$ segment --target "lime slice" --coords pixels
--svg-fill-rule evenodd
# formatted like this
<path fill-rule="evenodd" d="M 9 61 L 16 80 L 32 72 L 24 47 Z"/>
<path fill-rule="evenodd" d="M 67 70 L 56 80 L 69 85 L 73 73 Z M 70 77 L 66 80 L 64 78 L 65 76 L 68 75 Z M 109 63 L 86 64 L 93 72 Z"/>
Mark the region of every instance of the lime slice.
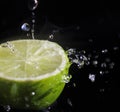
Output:
<path fill-rule="evenodd" d="M 22 109 L 41 109 L 49 106 L 58 98 L 62 91 L 65 85 L 65 83 L 64 78 L 67 77 L 68 72 L 69 68 L 70 65 L 69 60 L 63 48 L 56 43 L 45 40 L 37 40 L 25 39 L 23 40 L 19 40 L 9 41 L 0 45 L 0 104 L 5 105 L 9 105 L 13 108 Z"/>

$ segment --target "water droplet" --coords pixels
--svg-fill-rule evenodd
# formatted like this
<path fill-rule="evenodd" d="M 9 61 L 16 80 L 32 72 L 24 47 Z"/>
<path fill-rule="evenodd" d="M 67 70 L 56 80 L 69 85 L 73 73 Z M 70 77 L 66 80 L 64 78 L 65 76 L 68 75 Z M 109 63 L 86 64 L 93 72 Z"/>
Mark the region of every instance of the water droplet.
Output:
<path fill-rule="evenodd" d="M 105 60 L 108 64 L 111 60 L 110 58 L 106 58 Z"/>
<path fill-rule="evenodd" d="M 77 51 L 76 49 L 72 48 L 71 48 L 67 50 L 67 53 L 70 60 L 72 64 L 73 64 L 73 63 L 77 65 L 78 69 L 82 68 L 84 65 L 84 64 L 88 65 L 88 62 L 87 64 L 88 60 L 87 58 L 84 54 L 87 52 L 83 50 L 81 51 Z"/>
<path fill-rule="evenodd" d="M 70 104 L 68 105 L 72 107 L 73 105 L 71 100 L 70 99 L 69 97 L 67 100 L 67 103 Z"/>
<path fill-rule="evenodd" d="M 116 63 L 112 62 L 109 64 L 109 68 L 112 69 L 113 69 L 115 64 Z"/>
<path fill-rule="evenodd" d="M 99 63 L 97 62 L 99 61 L 95 60 L 91 62 L 93 63 L 92 64 L 95 66 Z"/>
<path fill-rule="evenodd" d="M 21 27 L 22 30 L 27 32 L 30 31 L 30 25 L 28 23 L 24 23 Z"/>
<path fill-rule="evenodd" d="M 118 46 L 114 46 L 113 49 L 114 51 L 118 51 L 119 49 L 119 47 Z"/>
<path fill-rule="evenodd" d="M 31 106 L 29 104 L 25 104 L 25 107 L 28 108 Z"/>
<path fill-rule="evenodd" d="M 32 19 L 32 23 L 35 23 L 35 19 Z"/>
<path fill-rule="evenodd" d="M 33 96 L 37 93 L 34 92 L 32 92 L 31 95 Z"/>
<path fill-rule="evenodd" d="M 101 52 L 104 54 L 108 52 L 108 49 L 103 49 Z"/>
<path fill-rule="evenodd" d="M 94 58 L 97 59 L 99 58 L 99 55 L 95 55 Z"/>
<path fill-rule="evenodd" d="M 76 83 L 73 83 L 73 87 L 76 87 Z"/>
<path fill-rule="evenodd" d="M 59 32 L 59 30 L 57 29 L 53 29 L 55 30 L 52 30 L 53 35 L 54 34 Z"/>
<path fill-rule="evenodd" d="M 89 60 L 92 56 L 92 54 L 88 54 L 88 55 Z"/>
<path fill-rule="evenodd" d="M 101 63 L 101 67 L 104 68 L 108 67 L 106 66 L 108 65 L 104 62 L 105 63 Z"/>
<path fill-rule="evenodd" d="M 35 39 L 34 35 L 35 36 L 34 32 L 34 28 L 32 24 L 31 35 L 33 40 L 34 39 Z"/>
<path fill-rule="evenodd" d="M 29 100 L 29 99 L 26 95 L 26 97 L 24 97 L 24 99 L 27 103 Z"/>
<path fill-rule="evenodd" d="M 107 70 L 103 72 L 106 74 L 108 74 L 110 72 Z"/>
<path fill-rule="evenodd" d="M 104 92 L 105 90 L 103 87 L 101 90 L 100 88 L 100 92 Z"/>
<path fill-rule="evenodd" d="M 83 61 L 81 62 L 76 63 L 78 68 L 81 69 L 83 67 L 84 63 Z"/>
<path fill-rule="evenodd" d="M 29 10 L 33 11 L 34 10 L 37 8 L 38 4 L 38 0 L 28 0 L 28 6 Z"/>
<path fill-rule="evenodd" d="M 4 108 L 6 112 L 10 112 L 11 108 L 10 105 L 7 105 L 2 107 Z"/>
<path fill-rule="evenodd" d="M 90 38 L 87 40 L 91 43 L 94 41 L 92 40 L 94 39 Z"/>
<path fill-rule="evenodd" d="M 70 75 L 64 75 L 62 78 L 62 82 L 69 83 L 71 78 L 73 77 Z"/>
<path fill-rule="evenodd" d="M 99 73 L 101 74 L 99 75 L 103 75 L 104 73 L 105 72 L 101 70 Z"/>
<path fill-rule="evenodd" d="M 69 56 L 73 54 L 76 54 L 76 49 L 72 48 L 71 48 L 66 51 L 68 55 Z"/>
<path fill-rule="evenodd" d="M 54 37 L 54 35 L 52 33 L 50 36 L 49 34 L 49 39 L 53 39 Z"/>
<path fill-rule="evenodd" d="M 95 82 L 95 74 L 91 74 L 90 72 L 89 76 L 89 80 L 90 78 L 91 82 Z"/>
<path fill-rule="evenodd" d="M 85 65 L 89 66 L 87 65 L 90 65 L 90 61 L 86 61 L 85 64 Z"/>

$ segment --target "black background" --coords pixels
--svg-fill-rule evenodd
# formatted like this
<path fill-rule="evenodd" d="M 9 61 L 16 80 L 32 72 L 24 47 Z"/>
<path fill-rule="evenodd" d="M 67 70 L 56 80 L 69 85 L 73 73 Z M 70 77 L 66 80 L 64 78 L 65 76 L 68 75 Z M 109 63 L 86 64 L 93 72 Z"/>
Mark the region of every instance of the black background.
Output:
<path fill-rule="evenodd" d="M 71 36 L 68 38 L 69 35 L 65 36 L 70 43 L 70 47 L 74 46 L 78 48 L 84 48 L 90 51 L 91 53 L 95 49 L 111 48 L 115 45 L 119 46 L 120 38 L 120 10 L 119 3 L 111 1 L 106 2 L 100 1 L 81 1 L 73 0 L 75 1 L 65 0 L 55 0 L 57 1 L 51 0 L 39 0 L 39 4 L 37 9 L 35 10 L 36 16 L 36 24 L 43 25 L 46 19 L 55 25 L 64 29 L 64 28 L 72 26 L 80 26 L 80 31 L 79 29 L 80 35 L 78 36 Z M 102 79 L 99 76 L 98 78 L 94 84 L 89 81 L 88 79 L 88 75 L 89 71 L 96 71 L 96 68 L 87 68 L 87 67 L 81 70 L 77 70 L 77 69 L 72 70 L 72 74 L 80 75 L 78 76 L 73 76 L 73 82 L 76 82 L 77 86 L 77 88 L 66 88 L 62 95 L 61 99 L 59 99 L 60 105 L 58 105 L 58 108 L 62 108 L 64 110 L 59 112 L 80 112 L 82 109 L 85 110 L 87 109 L 91 111 L 98 111 L 100 110 L 105 111 L 103 110 L 119 109 L 120 96 L 119 87 L 119 74 L 120 76 L 119 68 L 120 70 L 119 64 L 119 60 L 120 52 L 114 53 L 113 51 L 109 52 L 109 56 L 114 60 L 116 64 L 116 68 L 111 72 L 107 78 L 107 79 L 111 81 L 107 84 L 108 85 L 104 84 L 104 80 L 106 80 L 106 77 Z M 27 6 L 28 0 L 3 0 L 5 1 L 0 1 L 0 35 L 4 32 L 14 30 L 20 30 L 20 25 L 25 21 L 31 17 L 31 13 Z M 73 103 L 73 107 L 70 107 L 71 110 L 67 109 L 69 110 L 64 111 L 65 108 L 68 108 L 65 102 L 68 96 L 70 96 L 69 97 Z M 107 88 L 107 93 L 106 91 L 102 93 L 99 91 L 101 87 L 106 88 Z M 92 39 L 91 38 L 96 41 L 92 43 L 89 48 L 89 44 L 88 39 Z M 105 56 L 101 56 L 101 60 L 103 60 Z M 77 40 L 77 44 L 76 42 L 75 40 Z"/>

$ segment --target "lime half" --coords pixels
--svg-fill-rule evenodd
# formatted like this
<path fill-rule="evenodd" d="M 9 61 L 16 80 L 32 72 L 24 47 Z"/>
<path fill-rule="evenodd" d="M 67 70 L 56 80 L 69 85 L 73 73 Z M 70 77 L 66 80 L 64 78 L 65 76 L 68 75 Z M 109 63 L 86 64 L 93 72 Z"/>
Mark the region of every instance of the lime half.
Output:
<path fill-rule="evenodd" d="M 67 77 L 68 72 L 69 68 L 70 65 L 69 60 L 63 48 L 56 43 L 45 40 L 31 40 L 25 39 L 23 40 L 19 40 L 9 41 L 5 43 L 0 44 L 0 104 L 3 105 L 9 105 L 13 108 L 22 109 L 40 109 L 45 108 L 49 106 L 58 98 L 62 91 L 65 85 L 65 83 L 64 78 Z"/>

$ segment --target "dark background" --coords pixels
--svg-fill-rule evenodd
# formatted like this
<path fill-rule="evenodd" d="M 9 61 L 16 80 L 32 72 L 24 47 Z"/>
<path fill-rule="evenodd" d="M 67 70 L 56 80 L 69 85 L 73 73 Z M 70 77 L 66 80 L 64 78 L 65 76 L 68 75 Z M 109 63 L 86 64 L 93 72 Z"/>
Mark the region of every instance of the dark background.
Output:
<path fill-rule="evenodd" d="M 41 26 L 43 25 L 46 18 L 51 22 L 56 25 L 61 27 L 65 27 L 75 25 L 79 25 L 81 29 L 82 32 L 87 35 L 96 35 L 100 37 L 98 38 L 103 38 L 107 40 L 108 37 L 110 39 L 116 37 L 114 36 L 119 36 L 120 28 L 120 12 L 119 3 L 111 1 L 107 2 L 99 1 L 94 2 L 92 1 L 80 1 L 74 0 L 76 1 L 65 0 L 67 1 L 61 0 L 56 0 L 58 1 L 52 0 L 40 0 L 37 9 L 35 10 L 36 16 L 36 24 Z M 31 18 L 31 12 L 28 8 L 28 0 L 18 0 L 20 1 L 14 0 L 4 0 L 6 1 L 1 1 L 0 6 L 0 32 L 3 32 L 11 29 L 15 30 L 16 29 L 20 30 L 20 25 L 22 24 Z M 87 37 L 86 35 L 84 38 Z"/>
<path fill-rule="evenodd" d="M 60 104 L 54 108 L 58 108 L 62 111 L 59 112 L 77 112 L 88 109 L 91 111 L 97 111 L 102 110 L 100 111 L 115 109 L 119 109 L 120 96 L 119 88 L 120 90 L 120 82 L 119 78 L 120 72 L 119 61 L 120 51 L 114 52 L 112 48 L 117 46 L 119 49 L 120 37 L 120 10 L 119 3 L 111 1 L 106 2 L 100 1 L 94 1 L 61 0 L 39 0 L 39 5 L 35 11 L 36 17 L 36 25 L 40 26 L 44 26 L 46 19 L 51 23 L 61 28 L 68 28 L 68 29 L 66 34 L 63 30 L 63 36 L 65 40 L 68 40 L 67 44 L 71 46 L 68 47 L 75 47 L 78 49 L 83 49 L 88 50 L 88 52 L 95 56 L 95 51 L 97 49 L 96 54 L 100 54 L 99 62 L 103 61 L 107 57 L 108 57 L 115 62 L 115 68 L 107 75 L 102 77 L 98 76 L 95 83 L 91 83 L 88 78 L 88 74 L 92 71 L 94 72 L 99 71 L 100 67 L 95 68 L 94 66 L 86 67 L 81 70 L 79 70 L 73 67 L 70 74 L 77 74 L 73 76 L 73 79 L 71 80 L 77 84 L 76 88 L 71 87 L 72 81 L 66 88 L 62 94 L 61 99 L 57 100 Z M 0 36 L 5 32 L 18 31 L 20 30 L 20 25 L 30 19 L 31 16 L 31 12 L 28 8 L 28 0 L 2 0 L 0 3 Z M 79 26 L 79 33 L 74 32 L 71 36 L 71 29 L 69 29 L 72 26 Z M 101 54 L 101 49 L 111 49 L 106 55 Z M 72 107 L 65 101 L 69 98 L 73 104 Z M 104 88 L 105 92 L 99 92 L 103 90 Z M 7 37 L 0 37 L 1 39 Z M 106 84 L 105 81 L 110 82 Z"/>
<path fill-rule="evenodd" d="M 120 12 L 119 3 L 111 2 L 95 1 L 97 2 L 89 1 L 80 1 L 74 0 L 76 1 L 65 0 L 67 1 L 61 0 L 56 0 L 58 1 L 52 0 L 40 0 L 39 3 L 38 7 L 35 12 L 36 12 L 36 18 L 39 24 L 42 23 L 39 21 L 47 17 L 48 19 L 49 20 L 55 24 L 63 26 L 74 24 L 78 24 L 82 27 L 80 28 L 87 30 L 91 32 L 119 32 L 119 28 L 120 22 L 119 23 L 120 16 Z M 25 20 L 31 17 L 31 13 L 28 8 L 28 0 L 19 0 L 21 1 L 13 0 L 4 0 L 6 1 L 1 1 L 0 6 L 0 22 L 1 30 L 8 29 L 8 28 L 17 27 Z"/>

